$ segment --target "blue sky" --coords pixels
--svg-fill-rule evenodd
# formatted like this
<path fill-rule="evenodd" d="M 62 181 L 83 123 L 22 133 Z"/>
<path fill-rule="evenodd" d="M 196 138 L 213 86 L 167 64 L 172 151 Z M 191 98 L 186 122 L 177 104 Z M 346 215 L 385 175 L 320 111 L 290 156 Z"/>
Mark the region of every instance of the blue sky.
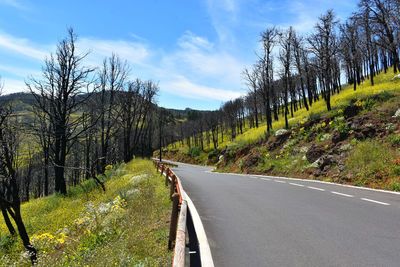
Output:
<path fill-rule="evenodd" d="M 160 89 L 158 103 L 163 107 L 183 109 L 187 107 L 198 109 L 218 109 L 223 102 L 246 93 L 246 88 L 241 78 L 241 73 L 244 67 L 248 67 L 256 61 L 255 53 L 258 49 L 259 33 L 269 26 L 276 25 L 283 28 L 292 25 L 300 32 L 306 34 L 311 31 L 319 15 L 332 7 L 338 17 L 343 20 L 356 10 L 357 1 L 351 0 L 264 1 L 256 0 L 161 0 L 129 1 L 115 0 L 81 1 L 7 0 L 0 0 L 0 74 L 4 83 L 3 94 L 26 90 L 24 82 L 29 76 L 39 77 L 44 57 L 55 51 L 56 44 L 66 35 L 66 28 L 72 26 L 79 37 L 78 48 L 82 51 L 91 51 L 85 63 L 89 65 L 98 67 L 104 58 L 114 52 L 127 61 L 131 67 L 130 78 L 151 79 L 159 83 Z"/>

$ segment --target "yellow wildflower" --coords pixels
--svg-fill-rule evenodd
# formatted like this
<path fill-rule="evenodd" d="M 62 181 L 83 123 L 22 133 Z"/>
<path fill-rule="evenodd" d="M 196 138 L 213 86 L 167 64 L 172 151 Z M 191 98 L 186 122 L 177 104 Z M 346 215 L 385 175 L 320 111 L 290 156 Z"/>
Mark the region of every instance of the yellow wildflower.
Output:
<path fill-rule="evenodd" d="M 111 166 L 110 164 L 106 166 L 105 169 L 106 170 L 108 170 L 112 168 L 112 164 Z"/>

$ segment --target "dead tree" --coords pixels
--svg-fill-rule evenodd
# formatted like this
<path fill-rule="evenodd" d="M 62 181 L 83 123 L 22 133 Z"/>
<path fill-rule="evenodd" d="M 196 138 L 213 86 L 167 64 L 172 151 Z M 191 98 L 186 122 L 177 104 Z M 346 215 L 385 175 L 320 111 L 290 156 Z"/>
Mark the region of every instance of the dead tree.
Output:
<path fill-rule="evenodd" d="M 86 129 L 82 129 L 81 125 L 84 118 L 82 116 L 72 119 L 71 115 L 76 112 L 91 95 L 89 88 L 92 84 L 89 80 L 90 76 L 94 69 L 81 66 L 82 62 L 88 53 L 78 54 L 76 47 L 76 41 L 77 37 L 74 33 L 72 29 L 69 29 L 67 37 L 58 44 L 55 55 L 52 54 L 45 62 L 43 69 L 43 78 L 40 80 L 32 78 L 26 83 L 28 88 L 34 96 L 36 101 L 36 107 L 47 116 L 51 126 L 49 129 L 51 138 L 51 142 L 50 146 L 51 150 L 55 176 L 55 191 L 66 195 L 65 165 L 67 156 L 73 144 Z"/>
<path fill-rule="evenodd" d="M 20 208 L 21 204 L 18 182 L 20 175 L 17 170 L 17 161 L 16 156 L 19 143 L 19 139 L 18 132 L 22 131 L 18 127 L 17 119 L 11 116 L 12 112 L 11 108 L 4 105 L 0 107 L 0 206 L 6 224 L 11 235 L 15 235 L 16 231 L 12 225 L 10 217 L 14 220 L 15 225 L 17 226 L 18 232 L 24 246 L 29 253 L 33 265 L 37 261 L 37 250 L 31 245 L 29 237 L 22 219 L 21 210 Z"/>

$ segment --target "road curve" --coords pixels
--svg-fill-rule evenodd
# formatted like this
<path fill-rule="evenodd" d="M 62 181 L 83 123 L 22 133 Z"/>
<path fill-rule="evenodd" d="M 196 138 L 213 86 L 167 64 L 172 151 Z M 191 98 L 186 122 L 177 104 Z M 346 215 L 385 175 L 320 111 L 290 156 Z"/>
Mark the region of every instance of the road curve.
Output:
<path fill-rule="evenodd" d="M 303 180 L 296 180 L 264 176 L 212 173 L 212 168 L 178 163 L 179 167 L 172 170 L 181 178 L 183 187 L 194 203 L 202 220 L 210 245 L 215 266 L 363 266 L 400 266 L 400 195 Z"/>

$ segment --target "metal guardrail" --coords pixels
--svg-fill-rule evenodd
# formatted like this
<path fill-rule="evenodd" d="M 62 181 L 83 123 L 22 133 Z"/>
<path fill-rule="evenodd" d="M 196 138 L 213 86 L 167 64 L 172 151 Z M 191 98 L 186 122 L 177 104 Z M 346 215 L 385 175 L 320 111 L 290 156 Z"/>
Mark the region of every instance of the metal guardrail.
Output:
<path fill-rule="evenodd" d="M 177 167 L 177 165 L 168 162 L 165 164 L 154 159 L 154 163 L 156 167 L 165 177 L 165 185 L 170 187 L 170 198 L 172 202 L 172 208 L 169 241 L 169 249 L 172 249 L 173 242 L 175 244 L 174 251 L 173 267 L 179 266 L 204 267 L 214 267 L 214 265 L 208 240 L 200 217 L 195 206 L 189 196 L 187 195 L 182 186 L 181 181 L 168 166 L 172 166 Z"/>
<path fill-rule="evenodd" d="M 184 196 L 182 194 L 182 186 L 179 178 L 163 163 L 154 161 L 154 163 L 157 168 L 161 173 L 161 175 L 165 175 L 165 184 L 167 187 L 170 183 L 170 198 L 172 201 L 172 208 L 170 230 L 169 239 L 168 243 L 169 249 L 172 249 L 172 245 L 175 240 L 173 264 L 171 265 L 174 267 L 181 267 L 185 266 L 186 256 L 187 226 L 186 228 L 187 220 L 188 206 Z M 178 209 L 179 210 L 179 217 L 178 214 Z"/>

